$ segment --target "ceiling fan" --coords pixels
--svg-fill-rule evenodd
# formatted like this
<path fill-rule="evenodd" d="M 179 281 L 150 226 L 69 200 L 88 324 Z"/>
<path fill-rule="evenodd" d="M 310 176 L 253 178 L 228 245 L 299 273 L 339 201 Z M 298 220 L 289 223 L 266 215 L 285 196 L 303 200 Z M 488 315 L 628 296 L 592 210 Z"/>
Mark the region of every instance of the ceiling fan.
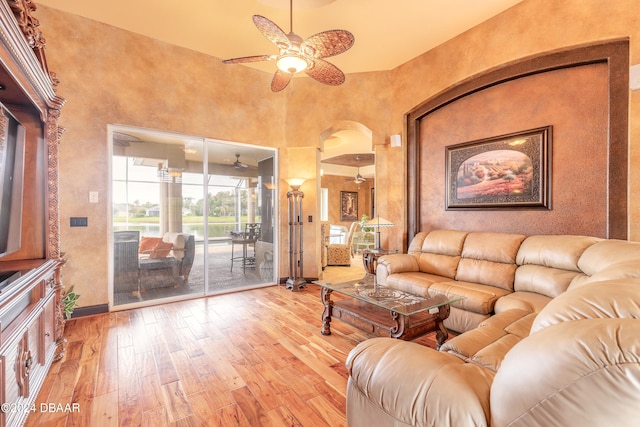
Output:
<path fill-rule="evenodd" d="M 279 48 L 279 55 L 261 55 L 235 58 L 222 61 L 226 64 L 244 63 L 275 60 L 277 69 L 271 83 L 271 91 L 278 92 L 286 88 L 294 74 L 304 71 L 311 77 L 321 83 L 336 86 L 342 84 L 345 80 L 345 75 L 338 67 L 322 59 L 340 54 L 351 48 L 355 40 L 354 36 L 347 30 L 330 30 L 321 32 L 311 36 L 305 40 L 293 32 L 292 4 L 294 0 L 290 0 L 290 31 L 287 35 L 280 27 L 267 18 L 259 15 L 253 15 L 252 19 L 257 28 L 265 37 Z"/>
<path fill-rule="evenodd" d="M 365 178 L 359 173 L 359 169 L 358 167 L 358 172 L 354 178 L 353 181 L 354 183 L 359 184 L 366 182 L 366 178 Z M 350 179 L 349 181 L 351 181 Z"/>
<path fill-rule="evenodd" d="M 359 167 L 360 169 L 359 163 L 360 159 L 359 156 L 356 156 L 356 160 L 358 163 L 357 169 L 357 173 L 353 179 L 348 179 L 344 181 L 347 182 L 353 182 L 359 185 L 360 184 L 366 182 L 366 178 L 365 178 L 360 174 Z"/>
<path fill-rule="evenodd" d="M 233 167 L 236 169 L 248 168 L 248 165 L 239 161 L 240 154 L 235 154 L 236 158 L 236 160 L 233 164 Z"/>

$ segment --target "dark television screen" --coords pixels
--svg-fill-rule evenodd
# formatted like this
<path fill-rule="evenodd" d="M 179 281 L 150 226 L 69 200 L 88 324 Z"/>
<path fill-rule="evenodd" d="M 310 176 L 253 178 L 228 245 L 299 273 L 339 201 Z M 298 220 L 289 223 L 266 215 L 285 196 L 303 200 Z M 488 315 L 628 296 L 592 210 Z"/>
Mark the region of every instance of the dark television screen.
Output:
<path fill-rule="evenodd" d="M 21 249 L 21 244 L 24 160 L 25 142 L 25 130 L 21 123 L 0 103 L 0 230 L 0 257 Z"/>
<path fill-rule="evenodd" d="M 18 271 L 7 271 L 3 272 L 0 272 L 0 294 L 10 285 L 17 279 L 21 276 L 20 272 Z"/>

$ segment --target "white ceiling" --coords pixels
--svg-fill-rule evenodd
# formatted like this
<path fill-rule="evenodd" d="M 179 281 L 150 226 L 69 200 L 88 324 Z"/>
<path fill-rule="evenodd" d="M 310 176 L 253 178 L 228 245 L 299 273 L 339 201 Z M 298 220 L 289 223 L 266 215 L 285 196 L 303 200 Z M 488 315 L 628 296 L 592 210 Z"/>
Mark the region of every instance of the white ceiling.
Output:
<path fill-rule="evenodd" d="M 319 32 L 334 29 L 349 30 L 355 37 L 355 44 L 349 51 L 328 59 L 346 73 L 390 70 L 410 60 L 516 4 L 522 0 L 293 0 L 293 31 L 304 39 Z M 192 0 L 188 2 L 178 2 L 174 0 L 36 0 L 36 3 L 82 16 L 114 26 L 223 59 L 246 56 L 277 53 L 277 49 L 257 30 L 251 19 L 254 14 L 263 15 L 289 33 L 289 0 Z M 275 71 L 275 64 L 268 62 L 248 65 L 270 72 Z M 235 64 L 228 66 L 248 66 Z"/>

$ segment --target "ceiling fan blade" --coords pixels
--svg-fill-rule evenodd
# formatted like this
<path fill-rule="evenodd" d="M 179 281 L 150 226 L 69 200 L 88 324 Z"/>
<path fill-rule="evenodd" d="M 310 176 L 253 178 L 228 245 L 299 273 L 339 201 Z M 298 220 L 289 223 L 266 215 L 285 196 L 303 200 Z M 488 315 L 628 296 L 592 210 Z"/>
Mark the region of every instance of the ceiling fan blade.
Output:
<path fill-rule="evenodd" d="M 234 58 L 221 61 L 225 64 L 246 63 L 250 62 L 254 62 L 267 61 L 272 59 L 274 58 L 270 55 L 258 55 L 254 56 L 251 56 Z"/>
<path fill-rule="evenodd" d="M 274 44 L 280 49 L 287 49 L 291 47 L 291 43 L 285 32 L 276 24 L 267 18 L 260 15 L 254 15 L 252 19 L 255 25 L 262 34 L 270 41 Z"/>
<path fill-rule="evenodd" d="M 321 83 L 336 86 L 345 82 L 345 76 L 343 72 L 334 65 L 328 62 L 318 58 L 317 58 L 312 61 L 313 65 L 305 71 L 309 76 Z"/>
<path fill-rule="evenodd" d="M 353 46 L 355 39 L 351 32 L 344 30 L 328 30 L 311 36 L 304 41 L 301 46 L 301 51 L 307 55 L 316 58 L 324 58 L 334 56 L 344 52 Z"/>
<path fill-rule="evenodd" d="M 286 88 L 292 78 L 292 74 L 282 71 L 278 69 L 274 75 L 271 84 L 271 88 L 273 92 L 278 92 Z"/>

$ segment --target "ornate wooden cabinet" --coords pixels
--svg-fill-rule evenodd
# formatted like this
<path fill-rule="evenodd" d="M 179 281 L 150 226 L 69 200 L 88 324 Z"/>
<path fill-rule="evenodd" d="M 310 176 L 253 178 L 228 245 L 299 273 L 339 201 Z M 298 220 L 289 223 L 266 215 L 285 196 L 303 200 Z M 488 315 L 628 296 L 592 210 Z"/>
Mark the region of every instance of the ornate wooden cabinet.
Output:
<path fill-rule="evenodd" d="M 24 164 L 21 189 L 21 208 L 11 224 L 10 231 L 21 228 L 17 238 L 19 249 L 13 248 L 0 258 L 0 398 L 2 405 L 0 412 L 0 426 L 15 426 L 24 423 L 47 373 L 52 363 L 63 355 L 64 347 L 60 271 L 64 263 L 59 244 L 58 169 L 58 146 L 62 130 L 57 123 L 64 100 L 55 94 L 56 78 L 48 70 L 44 53 L 44 40 L 34 13 L 37 6 L 30 0 L 0 0 L 0 101 L 3 113 L 0 118 L 0 167 L 5 142 L 9 137 L 2 117 L 10 115 L 21 124 L 24 143 Z"/>

